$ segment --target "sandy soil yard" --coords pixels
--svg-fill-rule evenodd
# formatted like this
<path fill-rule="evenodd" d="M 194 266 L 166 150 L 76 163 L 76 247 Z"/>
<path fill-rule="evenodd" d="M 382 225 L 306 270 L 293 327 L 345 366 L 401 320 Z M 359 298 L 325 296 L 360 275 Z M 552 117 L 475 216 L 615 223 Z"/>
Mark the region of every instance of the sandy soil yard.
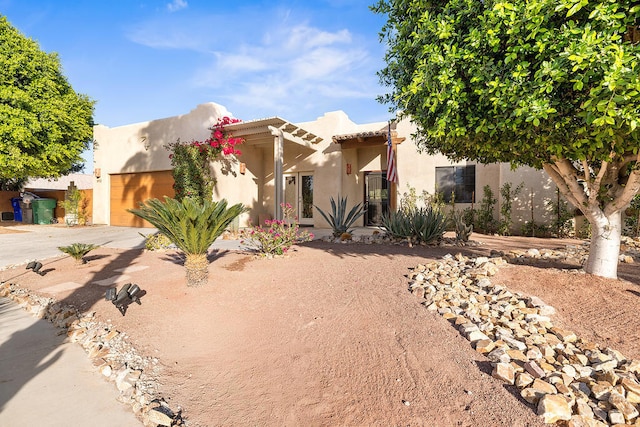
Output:
<path fill-rule="evenodd" d="M 316 241 L 298 247 L 287 259 L 257 259 L 245 252 L 217 252 L 210 266 L 209 285 L 188 289 L 178 255 L 171 253 L 99 249 L 89 254 L 90 262 L 77 268 L 70 258 L 52 259 L 44 267 L 50 271 L 43 277 L 25 273 L 22 268 L 0 272 L 0 278 L 37 291 L 47 290 L 60 300 L 86 310 L 95 310 L 99 318 L 126 332 L 141 354 L 157 357 L 162 368 L 160 377 L 162 393 L 172 406 L 183 408 L 183 415 L 192 426 L 542 426 L 533 406 L 520 398 L 517 389 L 490 377 L 490 364 L 443 317 L 427 309 L 408 290 L 407 273 L 418 264 L 460 251 L 467 255 L 487 255 L 493 250 L 520 248 L 561 248 L 577 241 L 472 236 L 484 243 L 476 247 L 408 247 L 404 245 L 334 244 Z M 510 290 L 538 296 L 558 310 L 552 321 L 593 341 L 617 349 L 629 358 L 640 358 L 640 267 L 636 264 L 620 264 L 620 280 L 607 280 L 560 270 L 579 266 L 532 263 L 504 266 L 492 280 L 506 285 Z M 115 270 L 125 268 L 121 273 L 147 291 L 141 306 L 132 305 L 124 318 L 104 297 L 104 288 L 93 283 L 113 276 Z M 76 289 L 51 291 L 51 287 L 68 282 L 88 284 Z"/>

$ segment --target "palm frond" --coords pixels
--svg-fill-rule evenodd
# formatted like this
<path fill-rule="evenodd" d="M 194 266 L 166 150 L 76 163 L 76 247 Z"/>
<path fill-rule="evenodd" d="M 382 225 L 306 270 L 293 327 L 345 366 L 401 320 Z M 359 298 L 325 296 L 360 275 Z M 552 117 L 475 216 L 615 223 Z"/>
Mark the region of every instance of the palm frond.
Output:
<path fill-rule="evenodd" d="M 247 210 L 242 204 L 237 204 L 227 208 L 227 201 L 223 199 L 217 202 L 206 200 L 200 203 L 190 198 L 186 198 L 180 201 L 165 196 L 164 202 L 157 199 L 150 199 L 143 203 L 139 209 L 132 209 L 128 211 L 154 225 L 159 231 L 170 239 L 179 249 L 188 254 L 204 254 L 215 240 L 219 237 L 234 219 Z"/>

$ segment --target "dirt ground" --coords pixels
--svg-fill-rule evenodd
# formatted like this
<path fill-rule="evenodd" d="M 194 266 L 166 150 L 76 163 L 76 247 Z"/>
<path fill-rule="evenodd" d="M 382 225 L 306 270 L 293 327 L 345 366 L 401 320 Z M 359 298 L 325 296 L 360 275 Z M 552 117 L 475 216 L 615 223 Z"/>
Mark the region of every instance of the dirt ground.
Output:
<path fill-rule="evenodd" d="M 158 358 L 162 366 L 161 391 L 172 407 L 183 407 L 183 415 L 191 426 L 249 425 L 278 426 L 543 426 L 533 407 L 520 398 L 516 389 L 490 377 L 490 365 L 446 320 L 424 308 L 418 299 L 408 292 L 406 274 L 419 263 L 450 253 L 489 254 L 492 249 L 531 248 L 560 248 L 577 241 L 472 236 L 484 243 L 477 247 L 408 247 L 404 245 L 333 244 L 315 241 L 298 247 L 287 259 L 258 259 L 244 252 L 213 253 L 208 286 L 187 288 L 180 257 L 174 252 L 161 253 L 99 249 L 89 254 L 90 263 L 77 268 L 69 257 L 49 260 L 42 269 L 49 272 L 43 277 L 17 269 L 0 272 L 0 278 L 38 291 L 68 282 L 82 284 L 79 288 L 52 292 L 56 298 L 86 310 L 95 310 L 100 320 L 112 322 L 119 330 L 126 332 L 141 354 Z M 579 266 L 546 264 L 503 267 L 493 280 L 517 291 L 538 296 L 559 311 L 553 321 L 601 344 L 616 348 L 629 358 L 640 358 L 640 267 L 635 264 L 620 264 L 620 280 L 607 280 L 556 269 Z M 120 275 L 147 291 L 141 306 L 132 305 L 124 318 L 103 296 L 105 288 L 93 283 Z"/>

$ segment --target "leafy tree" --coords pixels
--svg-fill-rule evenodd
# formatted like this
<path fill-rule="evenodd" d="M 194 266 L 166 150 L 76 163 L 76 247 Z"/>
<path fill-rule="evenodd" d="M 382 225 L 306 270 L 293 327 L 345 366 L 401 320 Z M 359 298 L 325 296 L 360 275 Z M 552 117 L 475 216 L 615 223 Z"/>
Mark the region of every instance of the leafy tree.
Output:
<path fill-rule="evenodd" d="M 417 125 L 417 145 L 430 153 L 441 152 L 455 159 L 467 158 L 485 163 L 500 162 L 544 168 L 567 200 L 582 211 L 591 224 L 592 238 L 589 258 L 585 266 L 587 273 L 616 278 L 621 229 L 621 211 L 640 189 L 639 147 L 640 143 L 640 82 L 638 78 L 640 50 L 637 26 L 640 8 L 635 1 L 589 0 L 451 0 L 447 1 L 405 0 L 381 0 L 371 9 L 388 17 L 380 38 L 387 43 L 386 66 L 379 74 L 382 82 L 392 90 L 380 99 L 411 118 Z"/>
<path fill-rule="evenodd" d="M 24 36 L 7 22 L 6 18 L 0 16 L 0 180 L 33 177 L 55 177 L 77 168 L 82 161 L 80 154 L 87 148 L 92 137 L 93 113 L 94 102 L 85 95 L 75 93 L 62 73 L 60 61 L 56 54 L 42 52 L 36 42 Z"/>

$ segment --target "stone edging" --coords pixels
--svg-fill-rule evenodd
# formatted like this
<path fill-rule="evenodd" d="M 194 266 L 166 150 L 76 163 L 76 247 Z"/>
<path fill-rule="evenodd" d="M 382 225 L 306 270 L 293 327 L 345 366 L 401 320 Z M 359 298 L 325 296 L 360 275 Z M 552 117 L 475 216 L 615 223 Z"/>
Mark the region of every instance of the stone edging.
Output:
<path fill-rule="evenodd" d="M 181 410 L 173 411 L 159 394 L 156 378 L 158 360 L 154 358 L 146 358 L 139 355 L 135 349 L 127 340 L 126 334 L 118 331 L 111 325 L 96 321 L 94 317 L 95 313 L 83 314 L 73 307 L 63 305 L 53 299 L 39 296 L 8 282 L 0 283 L 0 297 L 8 298 L 39 319 L 46 319 L 60 329 L 59 335 L 66 334 L 70 342 L 75 342 L 82 346 L 90 359 L 104 377 L 114 383 L 119 392 L 117 400 L 131 407 L 133 411 L 142 421 L 145 426 L 182 426 L 186 425 L 181 416 Z"/>
<path fill-rule="evenodd" d="M 556 311 L 536 297 L 527 297 L 492 283 L 490 279 L 507 261 L 501 257 L 487 257 L 469 258 L 457 253 L 456 257 L 448 255 L 437 261 L 416 266 L 408 275 L 410 292 L 422 299 L 427 309 L 437 312 L 452 323 L 463 336 L 469 340 L 474 349 L 488 358 L 493 366 L 492 376 L 518 388 L 522 397 L 528 402 L 537 406 L 537 412 L 546 424 L 564 420 L 567 427 L 622 425 L 640 426 L 640 360 L 629 360 L 616 350 L 583 340 L 573 333 L 554 326 L 549 316 Z"/>

